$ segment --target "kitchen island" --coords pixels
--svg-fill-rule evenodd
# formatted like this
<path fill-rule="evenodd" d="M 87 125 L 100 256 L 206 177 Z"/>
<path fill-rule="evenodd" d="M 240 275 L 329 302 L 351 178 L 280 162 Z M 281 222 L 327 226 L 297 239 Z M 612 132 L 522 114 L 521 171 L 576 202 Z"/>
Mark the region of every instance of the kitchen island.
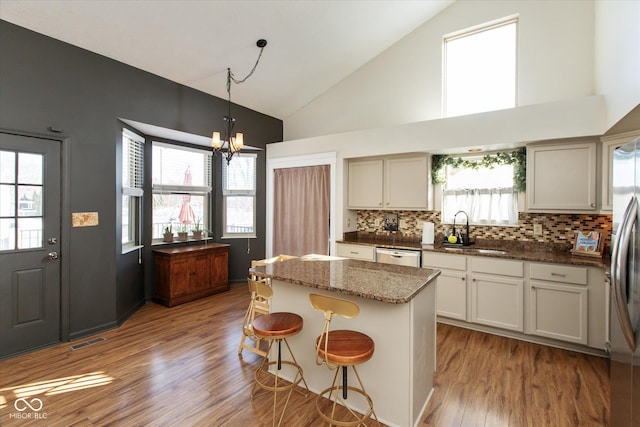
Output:
<path fill-rule="evenodd" d="M 352 319 L 334 318 L 331 329 L 350 329 L 360 331 L 370 336 L 375 341 L 375 351 L 372 359 L 357 367 L 361 377 L 374 403 L 374 408 L 380 421 L 391 426 L 414 426 L 419 423 L 433 389 L 433 377 L 436 365 L 436 324 L 435 293 L 438 270 L 390 265 L 332 257 L 309 255 L 303 257 L 253 268 L 257 276 L 271 279 L 274 294 L 270 311 L 287 311 L 296 313 L 303 317 L 304 325 L 302 332 L 288 339 L 311 391 L 318 394 L 330 385 L 333 374 L 327 367 L 316 365 L 314 343 L 322 328 L 323 314 L 310 306 L 308 295 L 314 293 L 346 299 L 357 303 L 361 309 L 359 315 Z M 355 409 L 363 411 L 365 407 L 354 402 Z M 357 380 L 349 375 L 353 385 Z"/>

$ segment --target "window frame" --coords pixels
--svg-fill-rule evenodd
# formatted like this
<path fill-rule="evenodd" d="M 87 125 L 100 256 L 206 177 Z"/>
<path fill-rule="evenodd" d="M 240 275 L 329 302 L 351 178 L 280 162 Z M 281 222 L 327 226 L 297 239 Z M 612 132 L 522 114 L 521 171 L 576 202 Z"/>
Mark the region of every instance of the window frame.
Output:
<path fill-rule="evenodd" d="M 453 220 L 445 219 L 445 191 L 463 191 L 480 190 L 480 192 L 487 191 L 497 191 L 501 192 L 506 190 L 513 191 L 513 198 L 515 205 L 515 212 L 512 212 L 516 222 L 509 223 L 503 222 L 499 222 L 495 219 L 491 218 L 487 221 L 477 222 L 469 218 L 469 224 L 475 226 L 484 226 L 515 227 L 519 227 L 518 218 L 520 209 L 519 206 L 519 193 L 515 188 L 515 164 L 505 164 L 504 166 L 511 166 L 514 172 L 514 177 L 511 182 L 511 186 L 497 187 L 467 188 L 461 188 L 451 189 L 446 187 L 449 180 L 449 174 L 452 169 L 466 169 L 465 166 L 459 166 L 445 165 L 443 172 L 445 180 L 441 185 L 441 219 L 443 224 L 453 224 Z M 461 155 L 460 158 L 470 161 L 481 161 L 484 156 L 480 155 Z M 489 166 L 484 166 L 483 169 L 493 169 Z M 468 209 L 464 211 L 470 215 Z M 496 154 L 486 154 L 491 156 Z"/>
<path fill-rule="evenodd" d="M 225 158 L 221 156 L 222 174 L 221 190 L 222 190 L 222 239 L 241 238 L 257 238 L 257 208 L 256 204 L 257 200 L 257 153 L 243 153 L 242 157 L 250 157 L 254 159 L 253 164 L 254 169 L 253 174 L 254 181 L 252 190 L 230 190 L 226 188 L 227 180 L 225 176 L 228 166 L 229 166 Z M 227 199 L 231 197 L 252 197 L 253 201 L 253 214 L 252 223 L 253 231 L 248 233 L 244 232 L 227 232 Z M 239 157 L 233 156 L 229 162 L 232 162 Z"/>
<path fill-rule="evenodd" d="M 123 212 L 127 202 L 128 206 L 128 234 L 126 242 L 120 235 L 121 247 L 121 252 L 124 254 L 139 249 L 143 247 L 142 240 L 142 208 L 144 192 L 144 173 L 145 141 L 144 137 L 126 128 L 122 128 L 122 165 L 121 208 Z M 128 186 L 125 180 L 125 174 L 128 174 Z"/>
<path fill-rule="evenodd" d="M 211 232 L 209 232 L 211 225 L 211 206 L 213 186 L 213 180 L 212 176 L 213 166 L 213 153 L 209 150 L 205 148 L 198 148 L 175 143 L 153 140 L 152 143 L 152 154 L 154 147 L 165 147 L 171 149 L 195 152 L 203 155 L 206 162 L 204 171 L 205 179 L 208 185 L 182 185 L 160 184 L 153 182 L 153 172 L 152 175 L 151 192 L 152 204 L 151 212 L 152 222 L 154 217 L 153 206 L 153 200 L 156 195 L 195 196 L 200 197 L 204 197 L 203 207 L 204 211 L 201 219 L 200 228 L 203 232 L 208 232 L 209 236 L 202 238 L 207 238 L 211 237 Z M 163 243 L 163 239 L 162 235 L 154 238 L 152 229 L 151 234 L 152 244 L 159 244 Z M 179 230 L 173 229 L 174 235 Z M 156 224 L 151 224 L 153 228 Z"/>
<path fill-rule="evenodd" d="M 493 111 L 501 109 L 518 107 L 518 51 L 519 29 L 519 14 L 513 15 L 450 33 L 443 36 L 442 49 L 442 117 L 447 118 Z M 451 114 L 448 113 L 448 97 L 447 90 L 448 84 L 447 79 L 448 75 L 447 42 L 458 40 L 491 31 L 511 24 L 515 24 L 514 46 L 515 50 L 514 55 L 514 66 L 513 71 L 514 75 L 513 100 L 513 104 L 509 106 L 466 112 Z"/>

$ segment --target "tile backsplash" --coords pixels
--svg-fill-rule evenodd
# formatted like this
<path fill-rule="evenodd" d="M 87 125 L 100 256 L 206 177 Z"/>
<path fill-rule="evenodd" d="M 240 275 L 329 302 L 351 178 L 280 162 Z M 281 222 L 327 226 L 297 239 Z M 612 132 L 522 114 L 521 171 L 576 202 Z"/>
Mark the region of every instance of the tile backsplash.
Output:
<path fill-rule="evenodd" d="M 601 230 L 605 236 L 605 246 L 610 247 L 610 241 L 612 226 L 612 214 L 567 214 L 533 213 L 519 212 L 518 226 L 469 226 L 472 237 L 480 239 L 496 239 L 548 243 L 565 243 L 572 245 L 577 231 Z M 384 211 L 358 210 L 357 215 L 357 232 L 378 232 L 383 233 L 384 215 L 390 213 L 397 213 L 399 221 L 399 227 L 398 231 L 408 238 L 421 238 L 422 230 L 422 222 L 434 222 L 436 235 L 451 231 L 451 224 L 441 224 L 440 219 L 440 211 Z M 533 234 L 534 224 L 542 224 L 542 235 Z"/>

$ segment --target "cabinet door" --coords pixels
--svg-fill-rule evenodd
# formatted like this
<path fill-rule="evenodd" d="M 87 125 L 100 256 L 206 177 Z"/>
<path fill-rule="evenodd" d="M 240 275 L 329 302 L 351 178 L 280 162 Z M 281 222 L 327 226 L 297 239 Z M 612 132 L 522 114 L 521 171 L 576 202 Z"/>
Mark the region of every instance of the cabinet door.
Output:
<path fill-rule="evenodd" d="M 524 331 L 523 324 L 523 288 L 524 284 L 523 280 L 509 279 L 492 276 L 473 275 L 472 278 L 472 322 L 522 332 Z"/>
<path fill-rule="evenodd" d="M 391 159 L 385 160 L 385 183 L 384 187 L 385 203 L 385 208 L 394 209 L 427 209 L 427 159 L 425 155 L 424 157 L 418 157 Z"/>
<path fill-rule="evenodd" d="M 192 270 L 190 273 L 190 292 L 197 292 L 206 290 L 210 288 L 210 280 L 209 257 L 205 252 L 192 257 Z"/>
<path fill-rule="evenodd" d="M 578 144 L 564 144 L 527 147 L 527 190 L 526 190 L 528 210 L 533 211 L 555 211 L 559 210 L 572 211 L 595 211 L 596 207 L 596 142 L 586 142 Z"/>
<path fill-rule="evenodd" d="M 437 315 L 467 321 L 467 296 L 466 275 L 462 273 L 442 271 L 440 275 L 437 279 L 437 296 L 436 300 L 437 308 Z"/>
<path fill-rule="evenodd" d="M 169 286 L 169 293 L 170 298 L 191 294 L 191 276 L 193 272 L 193 264 L 190 258 L 186 257 L 176 257 L 170 260 L 169 282 L 165 285 Z"/>
<path fill-rule="evenodd" d="M 379 209 L 383 207 L 383 160 L 372 160 L 370 161 L 365 161 L 349 162 L 348 193 L 348 200 L 349 208 L 353 209 L 362 208 L 368 208 Z"/>
<path fill-rule="evenodd" d="M 569 286 L 536 281 L 530 281 L 530 317 L 532 334 L 561 340 L 586 345 L 588 341 L 588 291 L 585 287 Z"/>
<path fill-rule="evenodd" d="M 210 286 L 215 290 L 224 290 L 229 289 L 228 276 L 228 252 L 221 252 L 210 254 L 209 258 L 210 262 Z"/>

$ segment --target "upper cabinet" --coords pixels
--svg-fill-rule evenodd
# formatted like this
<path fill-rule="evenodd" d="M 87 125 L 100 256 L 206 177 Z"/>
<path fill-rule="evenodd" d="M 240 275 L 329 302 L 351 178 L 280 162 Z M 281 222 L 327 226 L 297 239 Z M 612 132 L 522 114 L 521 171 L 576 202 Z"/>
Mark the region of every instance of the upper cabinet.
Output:
<path fill-rule="evenodd" d="M 595 212 L 597 207 L 596 194 L 597 179 L 596 175 L 597 149 L 597 140 L 587 140 L 580 142 L 534 145 L 527 146 L 527 207 L 530 212 Z"/>
<path fill-rule="evenodd" d="M 354 160 L 349 162 L 348 204 L 350 209 L 398 209 L 419 210 L 428 209 L 428 160 L 426 155 L 367 160 Z"/>
<path fill-rule="evenodd" d="M 362 208 L 370 209 L 374 208 L 383 209 L 383 160 L 369 160 L 367 161 L 349 161 L 349 186 L 348 188 L 349 208 L 355 209 Z"/>
<path fill-rule="evenodd" d="M 612 176 L 613 152 L 618 148 L 624 145 L 637 137 L 640 137 L 640 130 L 636 131 L 628 132 L 610 136 L 601 137 L 602 145 L 602 182 L 601 197 L 602 205 L 601 209 L 604 211 L 612 211 Z"/>

